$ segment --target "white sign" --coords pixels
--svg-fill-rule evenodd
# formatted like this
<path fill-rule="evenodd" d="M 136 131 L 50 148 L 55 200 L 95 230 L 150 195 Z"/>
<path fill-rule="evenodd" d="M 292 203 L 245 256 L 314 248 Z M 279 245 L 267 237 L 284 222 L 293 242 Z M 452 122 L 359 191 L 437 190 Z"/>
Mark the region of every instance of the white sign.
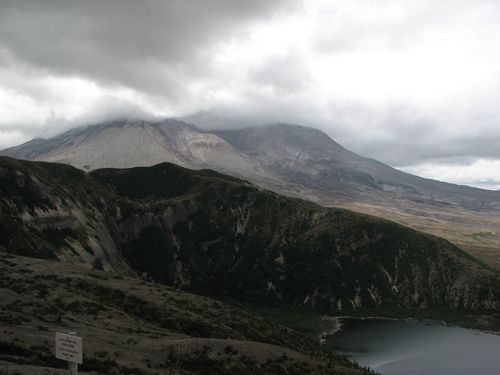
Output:
<path fill-rule="evenodd" d="M 82 364 L 82 338 L 72 335 L 61 333 L 55 332 L 55 352 L 56 358 L 75 363 Z"/>

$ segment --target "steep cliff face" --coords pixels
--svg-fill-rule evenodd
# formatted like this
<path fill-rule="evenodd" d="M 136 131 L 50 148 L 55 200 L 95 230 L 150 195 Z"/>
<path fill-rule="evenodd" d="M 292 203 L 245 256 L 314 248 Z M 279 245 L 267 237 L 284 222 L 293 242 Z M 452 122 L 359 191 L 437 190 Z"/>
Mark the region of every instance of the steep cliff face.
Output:
<path fill-rule="evenodd" d="M 149 273 L 153 278 L 193 290 L 225 297 L 309 306 L 326 311 L 379 306 L 429 307 L 443 305 L 474 310 L 498 308 L 498 293 L 495 275 L 467 257 L 458 249 L 444 240 L 383 220 L 338 209 L 326 209 L 304 201 L 290 199 L 214 173 L 179 170 L 168 164 L 152 168 L 138 168 L 127 171 L 107 170 L 95 171 L 92 176 L 110 186 L 121 195 L 135 200 L 137 211 L 129 208 L 127 217 L 123 217 L 116 233 L 134 233 L 133 239 L 127 238 L 120 246 L 135 269 Z M 190 186 L 182 193 L 173 194 L 173 186 Z M 163 194 L 156 191 L 157 186 L 172 184 Z M 153 187 L 142 181 L 156 181 Z"/>
<path fill-rule="evenodd" d="M 140 273 L 156 281 L 207 295 L 261 303 L 306 306 L 325 312 L 337 312 L 362 307 L 446 308 L 476 311 L 499 311 L 500 294 L 498 276 L 443 239 L 424 234 L 388 221 L 339 209 L 327 209 L 305 201 L 287 198 L 258 188 L 246 182 L 210 171 L 192 171 L 166 163 L 152 167 L 121 170 L 108 169 L 95 171 L 89 175 L 66 166 L 0 159 L 1 221 L 0 249 L 29 256 L 50 257 L 95 268 L 120 270 L 132 274 Z"/>
<path fill-rule="evenodd" d="M 107 192 L 85 173 L 69 166 L 46 163 L 30 163 L 20 162 L 13 159 L 1 159 L 0 164 L 0 249 L 6 251 L 32 257 L 57 259 L 101 269 L 131 271 L 126 262 L 122 257 L 109 231 L 105 216 L 108 207 L 116 207 Z"/>

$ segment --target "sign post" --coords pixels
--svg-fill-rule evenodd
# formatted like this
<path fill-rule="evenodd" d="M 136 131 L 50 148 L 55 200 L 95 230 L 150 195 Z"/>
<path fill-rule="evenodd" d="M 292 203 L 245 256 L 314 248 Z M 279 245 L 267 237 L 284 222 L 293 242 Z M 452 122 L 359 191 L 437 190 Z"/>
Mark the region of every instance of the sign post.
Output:
<path fill-rule="evenodd" d="M 68 334 L 56 332 L 55 335 L 55 354 L 56 358 L 64 360 L 68 362 L 69 375 L 78 375 L 78 364 L 82 364 L 83 360 L 82 351 L 82 341 L 81 337 L 77 337 L 75 332 L 69 332 Z"/>

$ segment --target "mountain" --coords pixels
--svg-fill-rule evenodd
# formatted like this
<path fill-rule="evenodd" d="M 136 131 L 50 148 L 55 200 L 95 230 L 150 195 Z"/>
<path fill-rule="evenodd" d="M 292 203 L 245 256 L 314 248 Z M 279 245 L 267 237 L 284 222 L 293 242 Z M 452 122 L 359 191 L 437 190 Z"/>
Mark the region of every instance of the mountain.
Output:
<path fill-rule="evenodd" d="M 211 167 L 218 170 L 245 175 L 266 177 L 265 173 L 258 164 L 236 150 L 232 146 L 216 135 L 203 132 L 191 125 L 175 120 L 152 122 L 136 120 L 111 121 L 98 125 L 74 129 L 49 140 L 35 139 L 25 144 L 2 151 L 3 155 L 9 156 L 20 159 L 67 163 L 81 169 L 88 170 L 109 167 L 119 168 L 137 166 L 148 166 L 167 161 L 186 167 L 198 169 Z"/>
<path fill-rule="evenodd" d="M 455 205 L 472 209 L 491 208 L 500 208 L 500 193 L 446 183 L 422 178 L 402 172 L 374 160 L 362 157 L 345 149 L 319 130 L 286 124 L 277 124 L 258 128 L 214 132 L 235 148 L 268 168 L 283 180 L 298 181 L 305 187 L 330 193 L 331 197 L 341 196 L 353 200 L 378 200 L 385 196 L 388 200 L 399 199 L 425 200 L 442 204 Z M 378 197 L 374 197 L 373 192 L 378 192 Z"/>
<path fill-rule="evenodd" d="M 342 147 L 321 131 L 295 125 L 281 124 L 225 131 L 204 131 L 180 121 L 168 120 L 153 122 L 134 120 L 122 120 L 76 129 L 47 140 L 36 139 L 25 144 L 5 150 L 1 154 L 21 159 L 51 161 L 70 164 L 84 170 L 92 170 L 105 167 L 121 167 L 148 166 L 167 161 L 192 169 L 209 168 L 251 181 L 264 187 L 288 195 L 309 199 L 323 205 L 343 207 L 387 218 L 448 239 L 494 267 L 500 268 L 500 257 L 497 250 L 500 245 L 500 239 L 497 229 L 500 224 L 500 193 L 421 178 L 399 171 L 375 160 L 362 157 Z"/>
<path fill-rule="evenodd" d="M 439 307 L 480 312 L 499 310 L 500 285 L 497 274 L 445 240 L 384 220 L 341 209 L 324 208 L 311 202 L 289 198 L 259 188 L 247 182 L 208 170 L 194 171 L 166 163 L 155 166 L 126 169 L 100 169 L 88 174 L 66 165 L 15 161 L 3 157 L 0 161 L 0 234 L 0 250 L 20 255 L 85 265 L 89 268 L 146 276 L 151 280 L 208 296 L 272 305 L 307 306 L 315 310 L 330 313 L 361 308 L 426 308 Z"/>
<path fill-rule="evenodd" d="M 325 314 L 355 314 L 442 319 L 450 323 L 499 330 L 500 275 L 447 241 L 385 220 L 341 209 L 326 208 L 307 201 L 282 196 L 239 179 L 208 170 L 194 171 L 168 163 L 128 169 L 101 169 L 88 173 L 64 164 L 22 161 L 0 156 L 0 322 L 2 326 L 0 366 L 8 372 L 57 373 L 62 363 L 54 359 L 50 350 L 54 331 L 76 330 L 85 340 L 83 372 L 157 374 L 167 367 L 174 374 L 303 374 L 360 375 L 368 372 L 321 348 L 317 343 L 286 326 L 259 317 L 253 310 L 277 306 L 287 318 L 294 311 L 310 311 Z"/>
<path fill-rule="evenodd" d="M 245 308 L 186 292 L 183 288 L 215 295 L 225 295 L 220 288 L 223 276 L 221 268 L 214 270 L 219 280 L 209 278 L 210 263 L 216 258 L 207 259 L 218 243 L 196 242 L 197 249 L 191 249 L 189 240 L 179 233 L 184 227 L 202 231 L 196 217 L 196 192 L 213 185 L 215 189 L 235 186 L 260 192 L 247 183 L 209 171 L 195 173 L 167 163 L 143 171 L 148 175 L 136 176 L 137 171 L 101 170 L 92 175 L 63 164 L 23 162 L 0 157 L 0 327 L 0 366 L 2 374 L 37 373 L 64 374 L 67 363 L 53 358 L 53 332 L 76 331 L 84 340 L 84 361 L 80 368 L 83 374 L 158 374 L 166 372 L 177 375 L 215 375 L 226 373 L 245 375 L 265 374 L 362 375 L 369 372 L 322 348 L 317 341 L 286 326 L 262 318 Z M 193 268 L 195 264 L 204 266 L 205 272 Z M 111 186 L 116 177 L 119 186 Z M 208 254 L 195 253 L 206 249 Z M 218 212 L 215 204 L 211 211 Z"/>

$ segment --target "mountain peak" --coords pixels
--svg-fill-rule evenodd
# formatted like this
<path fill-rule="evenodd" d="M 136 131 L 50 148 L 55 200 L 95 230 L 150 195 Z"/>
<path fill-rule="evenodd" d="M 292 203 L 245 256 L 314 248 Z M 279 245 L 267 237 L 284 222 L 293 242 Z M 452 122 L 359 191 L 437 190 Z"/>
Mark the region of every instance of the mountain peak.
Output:
<path fill-rule="evenodd" d="M 250 155 L 269 160 L 296 159 L 304 160 L 311 159 L 317 160 L 328 159 L 336 160 L 342 154 L 352 154 L 333 140 L 325 133 L 318 129 L 293 124 L 281 123 L 277 123 L 256 127 L 249 127 L 238 130 L 216 131 L 216 134 L 230 143 L 236 148 Z"/>

